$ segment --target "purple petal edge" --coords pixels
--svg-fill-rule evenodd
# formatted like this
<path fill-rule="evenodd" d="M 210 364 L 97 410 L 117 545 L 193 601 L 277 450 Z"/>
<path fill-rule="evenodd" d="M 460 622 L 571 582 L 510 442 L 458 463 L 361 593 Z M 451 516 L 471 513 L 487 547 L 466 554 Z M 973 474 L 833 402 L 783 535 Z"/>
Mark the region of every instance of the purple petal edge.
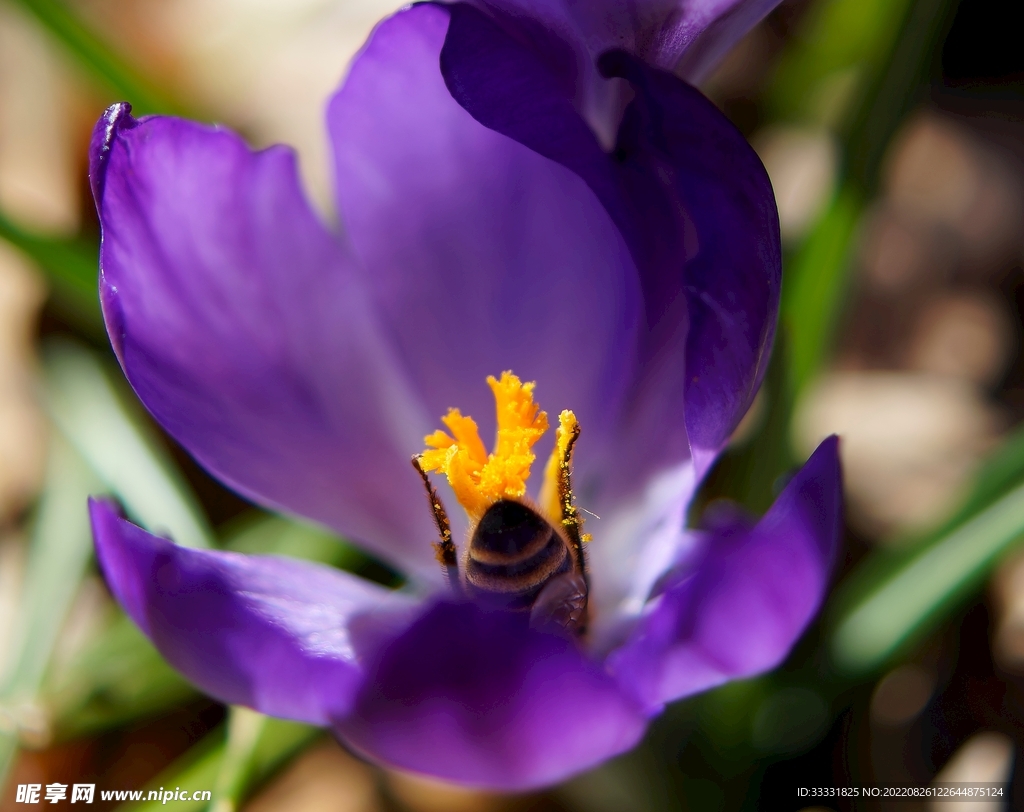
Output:
<path fill-rule="evenodd" d="M 129 129 L 135 127 L 138 121 L 131 116 L 132 105 L 126 102 L 112 104 L 95 125 L 91 138 L 89 150 L 89 173 L 90 187 L 95 201 L 102 199 L 111 145 L 119 130 Z"/>
<path fill-rule="evenodd" d="M 293 151 L 279 146 L 255 152 L 230 130 L 161 116 L 132 120 L 127 105 L 114 105 L 96 126 L 91 153 L 91 178 L 102 229 L 100 281 L 101 304 L 112 345 L 136 394 L 161 425 L 209 471 L 244 496 L 273 509 L 301 515 L 330 527 L 429 584 L 441 581 L 429 547 L 433 534 L 420 483 L 408 461 L 432 426 L 380 335 L 360 279 L 358 263 L 341 240 L 323 226 L 303 195 Z"/>
<path fill-rule="evenodd" d="M 842 488 L 836 436 L 826 439 L 789 483 L 765 516 L 749 531 L 739 522 L 724 523 L 707 533 L 703 557 L 676 578 L 652 604 L 624 645 L 611 654 L 607 664 L 622 686 L 650 709 L 730 680 L 755 675 L 779 665 L 815 614 L 822 600 L 842 529 Z"/>
<path fill-rule="evenodd" d="M 189 549 L 152 535 L 121 517 L 115 504 L 105 500 L 90 500 L 89 508 L 99 565 L 115 598 L 171 665 L 205 692 L 226 703 L 246 705 L 267 714 L 324 726 L 349 711 L 364 678 L 362 662 L 409 623 L 417 607 L 405 597 L 341 571 L 292 559 Z"/>

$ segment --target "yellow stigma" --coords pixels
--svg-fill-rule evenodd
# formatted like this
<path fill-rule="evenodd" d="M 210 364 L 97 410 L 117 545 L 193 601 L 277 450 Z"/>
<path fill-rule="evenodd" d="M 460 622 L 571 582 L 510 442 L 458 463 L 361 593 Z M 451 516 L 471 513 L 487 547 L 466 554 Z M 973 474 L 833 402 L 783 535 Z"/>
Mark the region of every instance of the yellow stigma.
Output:
<path fill-rule="evenodd" d="M 472 519 L 479 519 L 491 504 L 503 498 L 520 498 L 526 493 L 526 484 L 535 457 L 532 448 L 548 428 L 547 416 L 533 400 L 534 383 L 522 383 L 518 377 L 506 370 L 498 380 L 489 375 L 487 382 L 493 392 L 496 404 L 497 434 L 493 452 L 489 454 L 480 438 L 477 425 L 471 417 L 463 416 L 458 409 L 450 409 L 442 421 L 449 431 L 438 430 L 424 438 L 427 448 L 420 457 L 420 464 L 425 471 L 438 471 L 446 476 L 458 500 Z"/>
<path fill-rule="evenodd" d="M 572 445 L 579 434 L 579 425 L 574 413 L 569 410 L 563 410 L 559 416 L 559 426 L 556 432 L 556 444 L 547 463 L 540 495 L 540 506 L 555 521 L 566 515 L 566 510 L 572 510 L 571 495 L 568 486 L 568 478 L 571 467 Z M 565 498 L 570 500 L 567 505 L 562 505 Z M 583 521 L 578 519 L 581 527 Z"/>

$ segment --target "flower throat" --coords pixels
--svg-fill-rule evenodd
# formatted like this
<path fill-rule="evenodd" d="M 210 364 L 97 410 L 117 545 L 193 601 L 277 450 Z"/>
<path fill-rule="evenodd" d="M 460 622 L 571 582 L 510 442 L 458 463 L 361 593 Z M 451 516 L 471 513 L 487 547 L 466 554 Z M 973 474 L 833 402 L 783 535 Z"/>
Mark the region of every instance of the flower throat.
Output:
<path fill-rule="evenodd" d="M 524 383 L 508 370 L 498 379 L 486 378 L 496 401 L 497 432 L 493 452 L 487 453 L 474 420 L 453 408 L 441 419 L 449 431 L 439 430 L 425 437 L 426 450 L 412 461 L 424 482 L 439 535 L 434 549 L 454 592 L 512 611 L 529 611 L 531 624 L 579 634 L 585 630 L 588 589 L 583 542 L 588 541 L 571 491 L 571 458 L 581 428 L 570 410 L 560 412 L 555 447 L 547 463 L 538 506 L 526 498 L 526 484 L 536 457 L 532 448 L 548 429 L 548 417 L 533 400 L 534 383 Z M 447 514 L 427 472 L 443 473 L 472 523 L 461 572 Z"/>

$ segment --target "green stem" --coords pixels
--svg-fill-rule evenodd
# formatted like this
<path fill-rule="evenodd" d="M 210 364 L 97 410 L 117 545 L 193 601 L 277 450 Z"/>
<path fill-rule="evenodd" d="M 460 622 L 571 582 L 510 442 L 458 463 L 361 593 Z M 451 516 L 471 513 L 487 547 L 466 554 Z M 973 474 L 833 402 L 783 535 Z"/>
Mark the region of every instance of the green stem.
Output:
<path fill-rule="evenodd" d="M 232 706 L 229 712 L 228 731 L 227 739 L 213 791 L 213 801 L 210 812 L 234 812 L 245 794 L 253 768 L 254 753 L 267 718 L 255 711 L 239 706 Z"/>

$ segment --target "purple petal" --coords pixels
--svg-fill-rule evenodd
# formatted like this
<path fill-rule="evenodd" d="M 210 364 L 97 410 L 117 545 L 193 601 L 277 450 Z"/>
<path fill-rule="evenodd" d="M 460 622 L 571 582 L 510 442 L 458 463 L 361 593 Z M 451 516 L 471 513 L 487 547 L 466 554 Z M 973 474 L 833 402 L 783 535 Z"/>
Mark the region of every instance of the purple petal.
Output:
<path fill-rule="evenodd" d="M 465 784 L 501 790 L 527 789 L 551 784 L 635 746 L 645 730 L 647 720 L 599 667 L 582 654 L 574 641 L 529 629 L 525 614 L 487 611 L 475 605 L 441 603 L 420 617 L 408 631 L 385 651 L 367 681 L 352 715 L 335 726 L 348 744 L 379 762 Z"/>
<path fill-rule="evenodd" d="M 625 112 L 614 153 L 606 156 L 563 92 L 553 68 L 531 48 L 471 7 L 455 7 L 441 60 L 450 92 L 474 117 L 578 173 L 594 190 L 624 234 L 639 269 L 644 299 L 644 324 L 630 397 L 614 444 L 614 460 L 601 461 L 602 468 L 615 474 L 607 483 L 607 491 L 629 497 L 655 472 L 675 468 L 693 454 L 699 480 L 750 404 L 765 371 L 777 313 L 781 270 L 781 248 L 774 197 L 764 167 L 742 136 L 712 104 L 691 87 L 620 52 L 607 55 L 601 64 L 608 75 L 627 78 L 635 95 Z"/>
<path fill-rule="evenodd" d="M 624 117 L 617 148 L 626 196 L 638 216 L 634 223 L 634 244 L 644 246 L 645 296 L 649 313 L 662 302 L 683 294 L 688 321 L 683 365 L 671 355 L 678 330 L 669 305 L 648 335 L 649 364 L 645 364 L 651 393 L 639 414 L 662 414 L 667 421 L 677 413 L 681 386 L 687 436 L 700 478 L 749 407 L 765 373 L 776 322 L 781 284 L 781 245 L 777 211 L 771 184 L 760 160 L 734 126 L 699 92 L 671 75 L 651 69 L 620 52 L 601 60 L 606 74 L 628 78 L 636 94 Z M 661 180 L 661 206 L 653 207 L 646 201 L 657 200 L 654 181 Z M 673 375 L 661 374 L 660 365 L 666 365 Z"/>
<path fill-rule="evenodd" d="M 595 516 L 586 527 L 595 540 L 587 546 L 587 564 L 591 577 L 590 605 L 593 613 L 590 635 L 593 650 L 606 652 L 610 646 L 621 641 L 623 627 L 629 627 L 643 611 L 656 584 L 691 551 L 694 545 L 694 533 L 685 530 L 686 512 L 696 486 L 695 471 L 691 461 L 651 478 L 642 494 L 635 499 L 617 503 L 614 509 L 607 510 L 594 499 L 600 521 Z"/>
<path fill-rule="evenodd" d="M 440 72 L 439 57 L 450 19 L 447 8 L 420 4 L 398 14 L 378 26 L 329 108 L 329 126 L 336 156 L 338 204 L 353 245 L 368 270 L 368 283 L 407 373 L 437 418 L 453 405 L 479 420 L 484 437 L 492 431 L 494 407 L 483 378 L 506 369 L 537 383 L 537 399 L 550 414 L 571 407 L 594 437 L 614 417 L 632 363 L 635 327 L 639 312 L 636 271 L 618 229 L 587 185 L 574 173 L 476 121 L 452 99 Z"/>
<path fill-rule="evenodd" d="M 690 2 L 674 16 L 663 30 L 653 63 L 670 69 L 690 83 L 699 84 L 710 74 L 731 48 L 772 11 L 782 0 L 703 0 L 697 3 Z"/>
<path fill-rule="evenodd" d="M 524 21 L 535 21 L 594 60 L 607 50 L 620 49 L 639 57 L 652 66 L 671 71 L 694 83 L 701 81 L 734 44 L 767 15 L 782 0 L 642 0 L 626 3 L 616 0 L 590 0 L 586 2 L 539 0 L 473 0 L 473 4 L 495 15 L 506 26 L 521 31 L 529 29 Z"/>
<path fill-rule="evenodd" d="M 305 562 L 271 556 L 252 556 L 184 548 L 150 534 L 120 517 L 111 502 L 90 500 L 90 512 L 99 563 L 114 596 L 173 666 L 207 693 L 227 703 L 242 704 L 268 714 L 323 725 L 348 712 L 363 679 L 363 662 L 408 623 L 417 606 L 395 593 L 344 572 Z"/>
<path fill-rule="evenodd" d="M 619 90 L 601 79 L 593 67 L 597 59 L 608 50 L 622 50 L 657 68 L 672 72 L 695 85 L 707 77 L 729 50 L 776 6 L 781 0 L 641 0 L 627 3 L 620 0 L 555 0 L 469 0 L 469 4 L 489 15 L 512 36 L 544 57 L 561 86 L 568 88 L 565 95 L 599 131 L 613 130 L 622 107 L 618 106 Z"/>
<path fill-rule="evenodd" d="M 297 181 L 294 153 L 278 147 L 254 154 L 230 131 L 163 117 L 131 119 L 127 104 L 112 107 L 97 126 L 93 141 L 91 176 L 102 227 L 101 295 L 108 331 L 124 371 L 142 401 L 168 432 L 219 478 L 254 501 L 321 521 L 423 578 L 438 577 L 429 542 L 434 537 L 421 486 L 408 461 L 434 422 L 425 416 L 380 340 L 353 261 L 338 239 L 323 228 L 307 204 Z"/>
<path fill-rule="evenodd" d="M 722 524 L 709 533 L 704 554 L 689 573 L 683 573 L 654 601 L 623 646 L 611 654 L 607 664 L 622 686 L 650 708 L 733 679 L 757 674 L 780 664 L 817 610 L 822 597 L 841 530 L 841 481 L 835 436 L 823 442 L 757 525 L 749 529 L 734 521 Z"/>

